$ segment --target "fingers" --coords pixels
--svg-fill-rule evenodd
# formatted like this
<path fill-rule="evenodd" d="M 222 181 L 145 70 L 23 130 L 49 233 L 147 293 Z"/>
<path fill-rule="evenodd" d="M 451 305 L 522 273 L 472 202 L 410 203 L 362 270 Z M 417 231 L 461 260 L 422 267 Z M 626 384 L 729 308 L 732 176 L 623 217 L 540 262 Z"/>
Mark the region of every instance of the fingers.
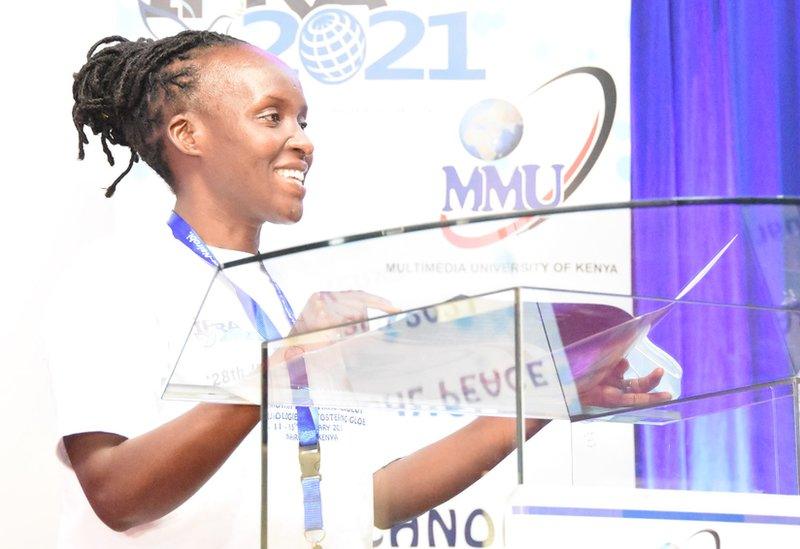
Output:
<path fill-rule="evenodd" d="M 384 312 L 393 313 L 399 310 L 386 299 L 365 292 L 352 291 L 348 292 L 325 292 L 321 297 L 323 303 L 321 308 L 328 325 L 341 324 L 361 321 L 369 318 L 368 309 L 376 309 Z"/>
<path fill-rule="evenodd" d="M 650 405 L 666 402 L 672 399 L 671 394 L 667 392 L 649 393 L 627 393 L 613 387 L 604 387 L 598 396 L 587 395 L 581 402 L 585 405 L 591 405 L 609 408 L 626 407 L 634 407 Z"/>
<path fill-rule="evenodd" d="M 646 376 L 637 378 L 630 379 L 630 384 L 631 392 L 638 393 L 648 393 L 654 389 L 660 382 L 663 376 L 664 372 L 663 368 L 660 367 L 655 369 Z"/>
<path fill-rule="evenodd" d="M 368 309 L 376 309 L 388 313 L 396 313 L 401 311 L 384 298 L 376 295 L 361 291 L 338 291 L 336 292 L 318 292 L 311 297 L 298 318 L 296 329 L 301 332 L 318 330 L 368 319 Z"/>
<path fill-rule="evenodd" d="M 588 405 L 606 407 L 624 407 L 652 405 L 672 400 L 672 395 L 668 392 L 652 392 L 659 384 L 664 374 L 663 368 L 656 368 L 645 376 L 626 379 L 622 377 L 629 366 L 627 361 L 623 359 L 616 364 L 600 384 L 582 393 L 581 400 L 583 404 Z"/>
<path fill-rule="evenodd" d="M 620 393 L 620 403 L 616 406 L 642 406 L 655 404 L 668 401 L 672 399 L 671 393 L 666 392 L 659 392 L 655 393 Z"/>
<path fill-rule="evenodd" d="M 624 379 L 624 375 L 630 366 L 626 359 L 622 359 L 611 370 L 608 375 L 609 382 L 618 386 L 623 392 L 630 393 L 647 393 L 653 390 L 660 382 L 663 376 L 664 372 L 663 368 L 658 367 L 645 376 L 633 378 Z"/>
<path fill-rule="evenodd" d="M 354 290 L 355 291 L 333 292 L 325 292 L 330 298 L 337 299 L 347 302 L 353 305 L 361 305 L 362 307 L 376 309 L 388 313 L 399 313 L 401 310 L 393 305 L 390 301 L 382 297 L 362 291 Z"/>
<path fill-rule="evenodd" d="M 365 309 L 370 308 L 380 310 L 389 313 L 396 313 L 401 311 L 388 300 L 382 297 L 362 291 L 338 291 L 336 292 L 320 292 L 311 297 L 309 303 L 315 301 L 328 306 L 334 306 L 338 305 L 355 309 Z"/>
<path fill-rule="evenodd" d="M 618 378 L 622 378 L 625 372 L 628 370 L 629 366 L 627 359 L 623 358 L 613 367 L 611 374 L 612 375 Z"/>

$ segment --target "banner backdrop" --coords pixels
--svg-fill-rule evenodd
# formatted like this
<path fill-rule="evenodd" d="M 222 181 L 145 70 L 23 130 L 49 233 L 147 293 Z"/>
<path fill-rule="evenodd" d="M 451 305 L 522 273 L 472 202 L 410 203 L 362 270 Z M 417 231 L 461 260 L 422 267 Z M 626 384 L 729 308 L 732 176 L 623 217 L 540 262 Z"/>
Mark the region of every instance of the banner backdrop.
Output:
<path fill-rule="evenodd" d="M 261 249 L 265 251 L 363 231 L 505 211 L 628 200 L 630 196 L 629 47 L 629 1 L 537 3 L 519 0 L 426 1 L 380 0 L 327 2 L 251 0 L 119 0 L 117 26 L 107 33 L 158 38 L 187 29 L 210 29 L 240 37 L 279 56 L 299 74 L 309 106 L 308 133 L 315 145 L 314 166 L 306 179 L 305 220 L 292 227 L 264 227 Z M 446 299 L 448 276 L 474 276 L 476 289 L 495 282 L 498 288 L 535 278 L 537 286 L 630 292 L 630 218 L 622 212 L 612 223 L 575 225 L 568 234 L 556 218 L 540 224 L 528 218 L 485 233 L 459 225 L 438 233 L 436 240 L 401 252 L 383 267 L 385 277 L 398 277 L 418 301 Z M 550 426 L 527 445 L 533 482 L 634 483 L 631 429 L 621 425 Z M 510 459 L 468 490 L 439 509 L 389 532 L 375 532 L 376 547 L 500 547 L 503 506 L 516 476 Z M 397 458 L 465 423 L 469 418 L 410 417 L 401 410 L 378 414 L 371 422 L 374 444 Z M 527 258 L 511 257 L 502 279 L 484 268 L 503 259 L 492 256 L 492 245 L 503 238 L 517 239 Z M 595 457 L 605 449 L 608 459 L 574 468 L 566 453 L 590 446 Z M 392 435 L 399 431 L 416 433 L 412 441 Z"/>
<path fill-rule="evenodd" d="M 506 543 L 509 548 L 527 549 L 532 546 L 530 539 L 542 536 L 559 540 L 559 546 L 625 549 L 734 549 L 764 546 L 778 548 L 795 547 L 800 524 L 794 497 L 752 493 L 728 493 L 692 491 L 690 499 L 682 490 L 598 489 L 576 488 L 549 490 L 538 487 L 534 490 L 521 488 L 510 500 L 510 517 L 506 523 Z"/>

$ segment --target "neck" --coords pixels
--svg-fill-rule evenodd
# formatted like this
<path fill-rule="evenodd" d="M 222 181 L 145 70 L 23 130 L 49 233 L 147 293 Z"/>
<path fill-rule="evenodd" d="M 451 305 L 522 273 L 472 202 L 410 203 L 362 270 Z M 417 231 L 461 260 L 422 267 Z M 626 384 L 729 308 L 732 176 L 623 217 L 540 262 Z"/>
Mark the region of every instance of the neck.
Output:
<path fill-rule="evenodd" d="M 258 248 L 261 224 L 249 222 L 238 215 L 229 212 L 224 208 L 212 203 L 202 203 L 189 200 L 184 197 L 179 196 L 173 210 L 184 219 L 197 233 L 207 245 L 227 249 L 241 251 L 254 254 L 258 253 Z"/>

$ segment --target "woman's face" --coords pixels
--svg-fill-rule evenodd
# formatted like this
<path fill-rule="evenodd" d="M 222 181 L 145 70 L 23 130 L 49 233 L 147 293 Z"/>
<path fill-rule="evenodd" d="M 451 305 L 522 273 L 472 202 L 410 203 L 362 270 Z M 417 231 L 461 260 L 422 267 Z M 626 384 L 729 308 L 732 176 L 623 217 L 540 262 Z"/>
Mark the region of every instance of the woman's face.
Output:
<path fill-rule="evenodd" d="M 215 49 L 204 58 L 199 89 L 200 119 L 198 138 L 202 145 L 202 153 L 198 158 L 205 187 L 215 205 L 237 213 L 252 223 L 293 223 L 301 219 L 305 192 L 304 179 L 312 161 L 313 145 L 305 134 L 307 106 L 301 87 L 295 75 L 277 60 L 250 45 Z"/>

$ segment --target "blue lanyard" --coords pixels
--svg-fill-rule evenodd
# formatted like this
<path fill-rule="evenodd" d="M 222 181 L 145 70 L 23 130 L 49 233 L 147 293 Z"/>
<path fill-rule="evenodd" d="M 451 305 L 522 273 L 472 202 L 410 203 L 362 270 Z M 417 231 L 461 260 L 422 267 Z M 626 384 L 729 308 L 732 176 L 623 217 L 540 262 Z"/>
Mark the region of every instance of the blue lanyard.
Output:
<path fill-rule="evenodd" d="M 225 274 L 220 263 L 214 256 L 201 238 L 181 216 L 174 212 L 170 216 L 168 224 L 172 231 L 174 237 L 185 245 L 210 265 L 218 269 L 220 273 L 232 288 L 251 322 L 263 339 L 268 340 L 280 339 L 281 335 L 263 310 L 254 299 L 232 282 Z M 292 310 L 281 291 L 278 295 L 286 312 Z M 294 320 L 293 315 L 288 320 L 293 324 Z"/>
<path fill-rule="evenodd" d="M 306 365 L 303 356 L 288 360 L 287 365 L 297 417 L 299 455 L 304 506 L 304 522 L 306 539 L 317 547 L 324 536 L 320 487 L 321 476 L 319 472 L 320 464 L 319 430 L 318 410 L 314 407 L 308 406 L 311 402 Z M 249 295 L 228 278 L 219 262 L 202 239 L 180 215 L 173 211 L 168 221 L 173 236 L 210 265 L 218 269 L 219 273 L 234 291 L 249 319 L 262 338 L 268 341 L 280 339 L 280 334 L 261 306 Z M 293 310 L 281 289 L 269 274 L 262 263 L 261 268 L 271 282 L 290 325 L 295 325 L 296 319 Z"/>

